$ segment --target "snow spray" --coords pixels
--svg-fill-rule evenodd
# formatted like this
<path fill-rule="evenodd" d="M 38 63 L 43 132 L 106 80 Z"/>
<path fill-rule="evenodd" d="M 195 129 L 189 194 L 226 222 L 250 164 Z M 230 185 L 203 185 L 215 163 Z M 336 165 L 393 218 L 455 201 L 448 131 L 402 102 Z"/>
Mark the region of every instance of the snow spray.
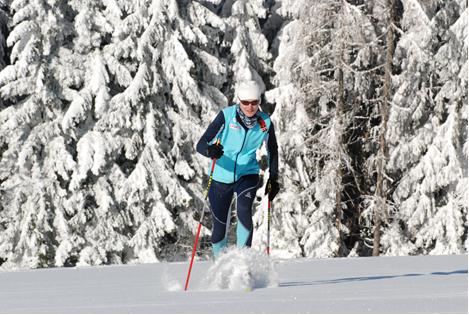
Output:
<path fill-rule="evenodd" d="M 166 268 L 161 278 L 161 281 L 164 288 L 168 291 L 182 291 L 183 289 L 183 285 L 177 280 L 171 277 L 170 278 L 169 272 Z"/>
<path fill-rule="evenodd" d="M 213 265 L 209 269 L 200 286 L 201 290 L 222 290 L 222 289 L 250 291 L 257 288 L 270 287 L 274 287 L 278 286 L 278 277 L 271 261 L 267 255 L 250 248 L 243 248 L 231 247 L 219 256 Z"/>

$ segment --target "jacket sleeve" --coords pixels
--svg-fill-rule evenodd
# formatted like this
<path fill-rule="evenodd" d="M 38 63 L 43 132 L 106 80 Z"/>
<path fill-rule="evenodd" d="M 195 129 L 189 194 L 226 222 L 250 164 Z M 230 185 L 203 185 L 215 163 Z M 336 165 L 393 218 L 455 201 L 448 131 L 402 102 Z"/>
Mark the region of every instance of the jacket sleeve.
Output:
<path fill-rule="evenodd" d="M 267 145 L 267 149 L 269 158 L 269 167 L 270 177 L 278 177 L 278 147 L 273 123 L 271 121 L 271 124 L 269 130 Z"/>
<path fill-rule="evenodd" d="M 225 121 L 223 112 L 221 111 L 216 117 L 210 124 L 198 142 L 196 146 L 196 148 L 197 152 L 207 157 L 208 157 L 208 148 L 209 144 L 222 129 L 224 127 Z"/>

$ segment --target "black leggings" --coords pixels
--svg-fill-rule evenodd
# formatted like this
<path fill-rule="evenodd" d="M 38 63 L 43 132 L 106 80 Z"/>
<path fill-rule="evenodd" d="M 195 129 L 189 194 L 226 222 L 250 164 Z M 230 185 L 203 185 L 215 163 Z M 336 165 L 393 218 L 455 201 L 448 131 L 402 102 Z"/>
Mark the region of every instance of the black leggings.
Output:
<path fill-rule="evenodd" d="M 213 181 L 211 185 L 208 198 L 210 202 L 213 222 L 213 227 L 211 239 L 215 257 L 227 244 L 229 225 L 231 215 L 229 211 L 233 196 L 236 194 L 236 209 L 238 221 L 237 228 L 237 247 L 251 246 L 253 230 L 252 217 L 252 205 L 255 197 L 259 179 L 259 175 L 255 174 L 253 175 L 246 175 L 242 177 L 236 182 L 232 184 L 227 184 Z"/>

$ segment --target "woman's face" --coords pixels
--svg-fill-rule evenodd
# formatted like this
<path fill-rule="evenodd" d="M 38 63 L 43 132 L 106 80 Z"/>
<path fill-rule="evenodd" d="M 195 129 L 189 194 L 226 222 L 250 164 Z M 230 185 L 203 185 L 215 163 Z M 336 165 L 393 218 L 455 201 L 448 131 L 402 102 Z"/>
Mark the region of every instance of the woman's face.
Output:
<path fill-rule="evenodd" d="M 240 107 L 243 113 L 248 117 L 252 117 L 257 113 L 259 105 L 259 100 L 241 100 L 240 103 Z"/>

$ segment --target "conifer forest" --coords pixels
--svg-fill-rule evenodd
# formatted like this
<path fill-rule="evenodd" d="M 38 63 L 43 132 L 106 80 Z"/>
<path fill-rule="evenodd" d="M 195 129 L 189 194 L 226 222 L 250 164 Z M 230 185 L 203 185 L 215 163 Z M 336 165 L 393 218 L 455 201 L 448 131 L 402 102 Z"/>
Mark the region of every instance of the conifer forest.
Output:
<path fill-rule="evenodd" d="M 281 190 L 272 203 L 270 234 L 271 256 L 282 258 L 308 257 L 315 258 L 384 255 L 435 255 L 468 253 L 468 0 L 0 0 L 0 269 L 184 261 L 190 257 L 207 184 L 210 160 L 195 151 L 195 146 L 208 125 L 223 108 L 236 103 L 236 84 L 248 78 L 262 84 L 262 110 L 270 115 L 276 131 L 279 153 L 279 179 Z M 263 192 L 268 172 L 265 148 L 257 152 L 262 174 L 254 206 L 253 248 L 264 251 L 267 232 L 267 200 Z M 199 259 L 210 259 L 211 216 L 204 215 Z M 235 210 L 231 230 L 235 230 Z"/>

